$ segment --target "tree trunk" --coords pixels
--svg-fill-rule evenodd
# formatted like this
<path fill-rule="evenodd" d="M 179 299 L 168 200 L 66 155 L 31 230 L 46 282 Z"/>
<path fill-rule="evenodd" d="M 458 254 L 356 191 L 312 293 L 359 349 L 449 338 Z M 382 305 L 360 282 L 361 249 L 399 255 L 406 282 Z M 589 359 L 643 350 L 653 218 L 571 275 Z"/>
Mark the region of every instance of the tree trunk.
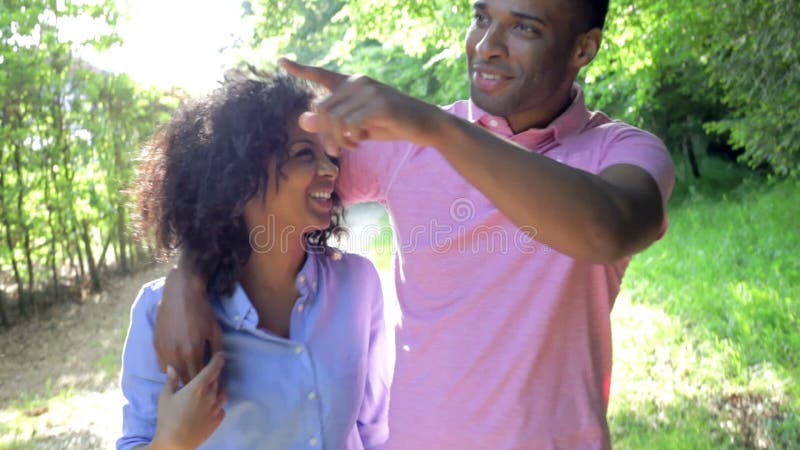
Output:
<path fill-rule="evenodd" d="M 21 278 L 14 255 L 14 244 L 12 236 L 11 223 L 7 215 L 7 210 L 5 206 L 5 177 L 4 172 L 0 171 L 0 215 L 0 219 L 6 231 L 5 236 L 9 251 L 9 255 L 14 273 L 15 280 L 17 284 L 18 292 L 18 300 L 19 304 L 23 304 L 21 296 L 23 288 Z M 0 289 L 0 320 L 4 326 L 10 325 L 6 312 L 5 303 L 5 294 Z M 0 146 L 0 160 L 2 160 L 2 146 Z"/>
<path fill-rule="evenodd" d="M 127 274 L 129 269 L 128 266 L 127 241 L 126 237 L 125 210 L 123 204 L 118 204 L 117 209 L 117 231 L 119 251 L 118 267 L 122 274 Z"/>
<path fill-rule="evenodd" d="M 59 286 L 60 284 L 58 275 L 58 271 L 56 255 L 57 255 L 56 246 L 57 232 L 53 225 L 52 217 L 52 213 L 48 211 L 48 221 L 51 231 L 51 240 L 49 260 L 51 275 L 51 280 L 54 290 L 55 300 L 59 300 L 61 295 Z"/>
<path fill-rule="evenodd" d="M 80 234 L 76 226 L 73 226 L 73 233 L 75 238 L 72 242 L 76 250 L 77 254 L 79 263 L 80 279 L 82 280 L 86 278 L 84 258 L 83 255 L 78 237 Z"/>
<path fill-rule="evenodd" d="M 108 237 L 107 237 L 102 249 L 101 254 L 99 261 L 100 262 L 96 265 L 100 268 L 102 268 L 106 266 L 106 261 L 105 263 L 107 252 L 107 251 L 112 241 L 112 239 L 114 235 L 113 233 L 109 233 Z"/>
<path fill-rule="evenodd" d="M 5 296 L 4 292 L 0 290 L 0 325 L 7 328 L 10 324 L 6 311 Z"/>
<path fill-rule="evenodd" d="M 33 297 L 35 276 L 34 272 L 33 261 L 30 238 L 30 232 L 26 224 L 23 228 L 24 232 L 23 247 L 25 254 L 27 269 L 27 286 L 28 284 L 27 292 L 31 295 L 29 296 L 32 308 L 35 314 L 36 312 L 36 307 L 34 297 Z"/>
<path fill-rule="evenodd" d="M 98 271 L 94 259 L 91 247 L 91 238 L 89 231 L 88 223 L 85 221 L 82 222 L 82 237 L 83 241 L 89 268 L 89 274 L 91 281 L 90 288 L 91 292 L 96 293 L 102 290 Z"/>
<path fill-rule="evenodd" d="M 22 188 L 25 182 L 22 172 L 22 168 L 20 146 L 19 142 L 15 142 L 14 149 L 14 164 L 16 176 L 16 183 L 21 186 L 18 191 L 16 202 L 17 219 L 24 233 L 24 249 L 28 264 L 29 292 L 32 292 L 32 279 L 33 273 L 32 263 L 30 255 L 30 237 L 24 219 L 23 205 L 24 191 Z M 27 307 L 24 294 L 25 290 L 20 288 L 18 297 L 19 299 L 18 308 L 20 313 L 23 317 L 27 317 Z M 18 268 L 15 263 L 15 270 Z M 14 260 L 12 255 L 12 261 Z"/>
<path fill-rule="evenodd" d="M 58 236 L 60 234 L 54 226 L 53 217 L 53 212 L 56 208 L 51 204 L 49 190 L 50 192 L 50 183 L 48 180 L 45 184 L 45 202 L 47 209 L 47 221 L 51 236 L 50 245 L 50 249 L 48 257 L 48 263 L 51 274 L 51 281 L 54 291 L 55 298 L 52 300 L 58 300 L 60 296 L 57 260 L 57 253 L 56 249 Z M 50 172 L 51 176 L 56 175 L 51 168 Z"/>
<path fill-rule="evenodd" d="M 15 281 L 17 285 L 17 293 L 18 309 L 21 316 L 26 316 L 25 306 L 24 285 L 17 261 L 13 254 L 14 244 L 12 237 L 10 224 L 6 221 L 5 225 L 6 231 L 6 241 L 8 246 L 11 251 L 11 257 L 10 257 L 14 274 Z"/>
<path fill-rule="evenodd" d="M 693 142 L 688 142 L 684 141 L 684 145 L 687 157 L 691 167 L 692 173 L 695 178 L 700 179 L 701 175 L 697 161 L 694 149 Z"/>

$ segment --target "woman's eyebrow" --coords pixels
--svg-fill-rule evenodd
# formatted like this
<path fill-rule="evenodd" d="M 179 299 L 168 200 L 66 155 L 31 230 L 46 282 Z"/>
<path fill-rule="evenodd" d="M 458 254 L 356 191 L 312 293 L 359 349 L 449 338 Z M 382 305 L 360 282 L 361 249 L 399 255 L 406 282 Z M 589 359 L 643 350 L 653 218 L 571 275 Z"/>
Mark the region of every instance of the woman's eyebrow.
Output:
<path fill-rule="evenodd" d="M 294 140 L 289 143 L 290 147 L 293 147 L 299 144 L 313 145 L 314 143 L 311 139 L 303 138 L 295 140 Z"/>

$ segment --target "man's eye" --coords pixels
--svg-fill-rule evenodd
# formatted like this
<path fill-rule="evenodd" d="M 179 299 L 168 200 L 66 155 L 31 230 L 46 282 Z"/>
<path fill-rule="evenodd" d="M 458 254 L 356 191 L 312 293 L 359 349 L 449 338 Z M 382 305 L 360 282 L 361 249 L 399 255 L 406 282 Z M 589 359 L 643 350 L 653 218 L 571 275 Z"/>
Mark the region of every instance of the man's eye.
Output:
<path fill-rule="evenodd" d="M 530 25 L 523 23 L 517 23 L 516 28 L 520 31 L 525 34 L 531 35 L 535 35 L 538 34 L 538 30 L 534 27 Z"/>
<path fill-rule="evenodd" d="M 488 17 L 484 14 L 479 12 L 475 12 L 473 16 L 473 22 L 476 24 L 483 24 L 487 22 L 488 22 Z"/>

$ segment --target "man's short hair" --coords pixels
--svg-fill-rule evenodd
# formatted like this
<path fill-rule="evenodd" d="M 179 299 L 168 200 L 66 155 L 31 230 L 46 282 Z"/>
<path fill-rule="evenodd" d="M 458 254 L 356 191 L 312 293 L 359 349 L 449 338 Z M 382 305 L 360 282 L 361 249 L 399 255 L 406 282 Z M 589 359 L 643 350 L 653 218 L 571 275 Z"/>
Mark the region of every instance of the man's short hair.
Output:
<path fill-rule="evenodd" d="M 584 22 L 586 27 L 583 31 L 587 31 L 596 28 L 603 29 L 609 5 L 609 0 L 577 0 L 574 5 L 579 9 L 578 13 L 582 14 L 586 22 Z"/>

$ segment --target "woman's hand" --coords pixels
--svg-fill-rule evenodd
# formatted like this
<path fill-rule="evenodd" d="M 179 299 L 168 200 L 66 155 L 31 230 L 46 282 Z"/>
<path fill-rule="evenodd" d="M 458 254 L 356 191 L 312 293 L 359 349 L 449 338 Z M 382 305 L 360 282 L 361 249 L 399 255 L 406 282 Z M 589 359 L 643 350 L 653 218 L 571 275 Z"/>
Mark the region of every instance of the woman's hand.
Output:
<path fill-rule="evenodd" d="M 167 369 L 168 379 L 159 396 L 157 419 L 157 428 L 149 449 L 154 450 L 160 449 L 179 450 L 195 449 L 208 439 L 224 419 L 224 407 L 226 395 L 219 381 L 220 375 L 224 362 L 223 354 L 217 351 L 208 363 L 193 380 L 178 390 L 179 381 L 176 371 L 169 365 Z"/>

